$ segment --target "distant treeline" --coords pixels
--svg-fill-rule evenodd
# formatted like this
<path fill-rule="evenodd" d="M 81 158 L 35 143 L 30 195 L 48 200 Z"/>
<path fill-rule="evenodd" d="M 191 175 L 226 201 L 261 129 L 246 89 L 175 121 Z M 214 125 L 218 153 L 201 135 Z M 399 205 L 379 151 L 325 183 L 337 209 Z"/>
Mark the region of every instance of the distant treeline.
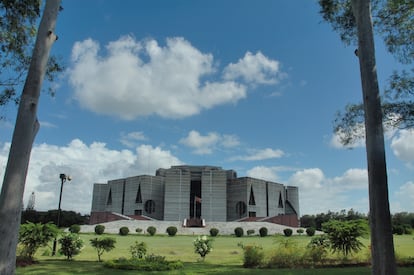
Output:
<path fill-rule="evenodd" d="M 322 230 L 322 224 L 330 220 L 343 220 L 341 221 L 351 220 L 364 219 L 369 220 L 369 214 L 360 213 L 351 209 L 349 211 L 343 210 L 339 212 L 333 212 L 329 211 L 326 213 L 322 213 L 314 215 L 303 215 L 300 219 L 301 226 L 306 228 L 308 227 L 312 227 L 318 230 Z M 391 215 L 393 229 L 393 233 L 398 234 L 411 234 L 414 227 L 414 213 L 404 212 L 400 212 Z"/>
<path fill-rule="evenodd" d="M 33 210 L 23 210 L 21 217 L 21 223 L 31 222 L 36 223 L 46 223 L 51 222 L 57 225 L 58 210 L 39 211 Z M 72 211 L 63 211 L 62 209 L 60 219 L 60 227 L 69 227 L 74 224 L 82 225 L 83 224 L 89 224 L 89 215 L 83 215 L 79 213 Z"/>

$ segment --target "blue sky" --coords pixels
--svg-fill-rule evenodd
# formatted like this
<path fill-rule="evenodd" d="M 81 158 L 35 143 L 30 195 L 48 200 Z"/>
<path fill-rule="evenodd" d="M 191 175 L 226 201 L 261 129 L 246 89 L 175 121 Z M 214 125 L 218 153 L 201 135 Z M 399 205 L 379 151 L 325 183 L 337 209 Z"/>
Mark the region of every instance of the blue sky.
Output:
<path fill-rule="evenodd" d="M 59 15 L 56 31 L 59 39 L 53 47 L 53 53 L 61 58 L 66 70 L 55 83 L 56 97 L 42 93 L 38 116 L 42 125 L 33 148 L 24 197 L 25 206 L 32 191 L 36 194 L 35 208 L 41 210 L 57 208 L 61 173 L 71 174 L 73 180 L 64 187 L 62 209 L 86 213 L 90 211 L 92 187 L 95 182 L 103 183 L 116 178 L 154 173 L 157 168 L 181 164 L 219 166 L 237 171 L 238 175 L 261 178 L 300 187 L 300 214 L 312 214 L 351 208 L 366 214 L 368 210 L 366 156 L 363 141 L 351 150 L 340 146 L 332 129 L 335 113 L 344 109 L 345 104 L 362 101 L 358 59 L 354 55 L 354 46 L 347 47 L 321 18 L 316 1 L 249 1 L 245 0 L 211 1 L 72 1 L 63 1 L 64 10 Z M 391 212 L 414 211 L 414 131 L 387 131 L 386 144 Z M 0 123 L 0 176 L 3 177 L 12 135 L 16 110 L 10 106 L 2 111 L 8 118 Z M 382 90 L 391 71 L 400 66 L 385 52 L 380 40 L 376 42 L 379 83 Z"/>

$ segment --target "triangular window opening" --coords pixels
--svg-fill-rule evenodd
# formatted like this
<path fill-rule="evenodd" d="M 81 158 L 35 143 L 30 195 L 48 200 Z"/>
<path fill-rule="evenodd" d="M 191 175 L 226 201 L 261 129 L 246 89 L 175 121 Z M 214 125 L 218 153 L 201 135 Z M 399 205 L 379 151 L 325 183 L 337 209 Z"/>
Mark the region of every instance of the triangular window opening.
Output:
<path fill-rule="evenodd" d="M 278 206 L 279 208 L 283 208 L 283 204 L 282 195 L 280 191 L 279 196 L 279 201 Z"/>
<path fill-rule="evenodd" d="M 111 205 L 112 203 L 112 193 L 110 188 L 108 197 L 107 201 L 107 205 Z"/>
<path fill-rule="evenodd" d="M 135 203 L 142 203 L 141 189 L 140 184 L 139 185 L 136 197 Z"/>
<path fill-rule="evenodd" d="M 256 205 L 254 195 L 252 186 L 251 185 L 250 196 L 249 201 L 249 205 Z"/>

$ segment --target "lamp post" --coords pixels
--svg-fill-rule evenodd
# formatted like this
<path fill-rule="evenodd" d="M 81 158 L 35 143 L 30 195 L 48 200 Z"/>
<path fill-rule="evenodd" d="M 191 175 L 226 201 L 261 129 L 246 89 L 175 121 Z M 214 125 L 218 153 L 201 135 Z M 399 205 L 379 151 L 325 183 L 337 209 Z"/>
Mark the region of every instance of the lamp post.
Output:
<path fill-rule="evenodd" d="M 64 182 L 72 180 L 71 179 L 71 177 L 65 174 L 60 174 L 61 184 L 59 200 L 58 209 L 57 225 L 58 229 L 60 225 L 61 207 L 61 203 L 63 187 Z M 56 253 L 56 247 L 57 241 L 56 236 L 54 240 L 53 247 L 52 255 L 53 257 Z"/>

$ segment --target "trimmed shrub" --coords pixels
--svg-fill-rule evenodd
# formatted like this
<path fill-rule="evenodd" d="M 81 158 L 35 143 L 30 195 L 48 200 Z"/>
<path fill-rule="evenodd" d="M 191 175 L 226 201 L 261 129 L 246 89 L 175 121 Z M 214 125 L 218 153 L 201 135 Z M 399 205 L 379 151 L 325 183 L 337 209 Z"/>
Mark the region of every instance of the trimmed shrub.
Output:
<path fill-rule="evenodd" d="M 165 257 L 154 255 L 149 255 L 142 259 L 130 259 L 120 258 L 116 260 L 105 261 L 104 266 L 109 268 L 118 269 L 128 270 L 149 271 L 167 271 L 172 270 L 179 269 L 183 268 L 183 263 L 180 261 L 169 261 L 165 260 Z"/>
<path fill-rule="evenodd" d="M 149 226 L 147 229 L 147 233 L 152 236 L 154 236 L 156 232 L 156 228 L 153 226 Z"/>
<path fill-rule="evenodd" d="M 166 231 L 167 232 L 169 236 L 175 236 L 177 232 L 177 227 L 173 226 L 171 226 L 167 228 Z"/>
<path fill-rule="evenodd" d="M 300 235 L 302 235 L 304 233 L 304 229 L 300 228 L 295 231 Z"/>
<path fill-rule="evenodd" d="M 259 233 L 261 237 L 266 237 L 268 234 L 268 229 L 266 227 L 262 227 L 259 229 Z"/>
<path fill-rule="evenodd" d="M 306 234 L 309 236 L 314 236 L 315 234 L 315 230 L 316 232 L 315 228 L 311 227 L 307 228 L 306 229 Z"/>
<path fill-rule="evenodd" d="M 69 230 L 70 233 L 77 234 L 80 232 L 80 225 L 76 224 L 74 224 L 70 226 L 68 230 Z"/>
<path fill-rule="evenodd" d="M 101 235 L 103 234 L 105 230 L 105 226 L 101 225 L 96 225 L 94 229 L 94 230 L 97 235 Z"/>
<path fill-rule="evenodd" d="M 243 266 L 247 268 L 257 267 L 261 265 L 263 265 L 262 264 L 264 260 L 264 253 L 262 247 L 255 245 L 241 245 L 244 254 L 243 261 Z"/>
<path fill-rule="evenodd" d="M 136 228 L 135 232 L 136 230 L 136 234 L 137 232 L 138 234 L 142 233 L 143 229 L 141 228 Z"/>
<path fill-rule="evenodd" d="M 255 231 L 254 229 L 250 229 L 246 231 L 248 236 L 254 235 Z"/>
<path fill-rule="evenodd" d="M 290 237 L 292 235 L 293 231 L 293 230 L 289 228 L 285 228 L 283 231 L 285 236 L 288 237 Z"/>
<path fill-rule="evenodd" d="M 122 226 L 119 230 L 119 235 L 124 236 L 128 235 L 129 231 L 129 228 L 125 226 L 123 228 Z"/>
<path fill-rule="evenodd" d="M 242 237 L 244 235 L 244 231 L 243 228 L 240 227 L 236 227 L 234 230 L 236 237 Z"/>
<path fill-rule="evenodd" d="M 219 229 L 215 228 L 211 228 L 209 232 L 211 233 L 209 234 L 213 237 L 216 237 L 218 235 L 219 231 Z"/>

